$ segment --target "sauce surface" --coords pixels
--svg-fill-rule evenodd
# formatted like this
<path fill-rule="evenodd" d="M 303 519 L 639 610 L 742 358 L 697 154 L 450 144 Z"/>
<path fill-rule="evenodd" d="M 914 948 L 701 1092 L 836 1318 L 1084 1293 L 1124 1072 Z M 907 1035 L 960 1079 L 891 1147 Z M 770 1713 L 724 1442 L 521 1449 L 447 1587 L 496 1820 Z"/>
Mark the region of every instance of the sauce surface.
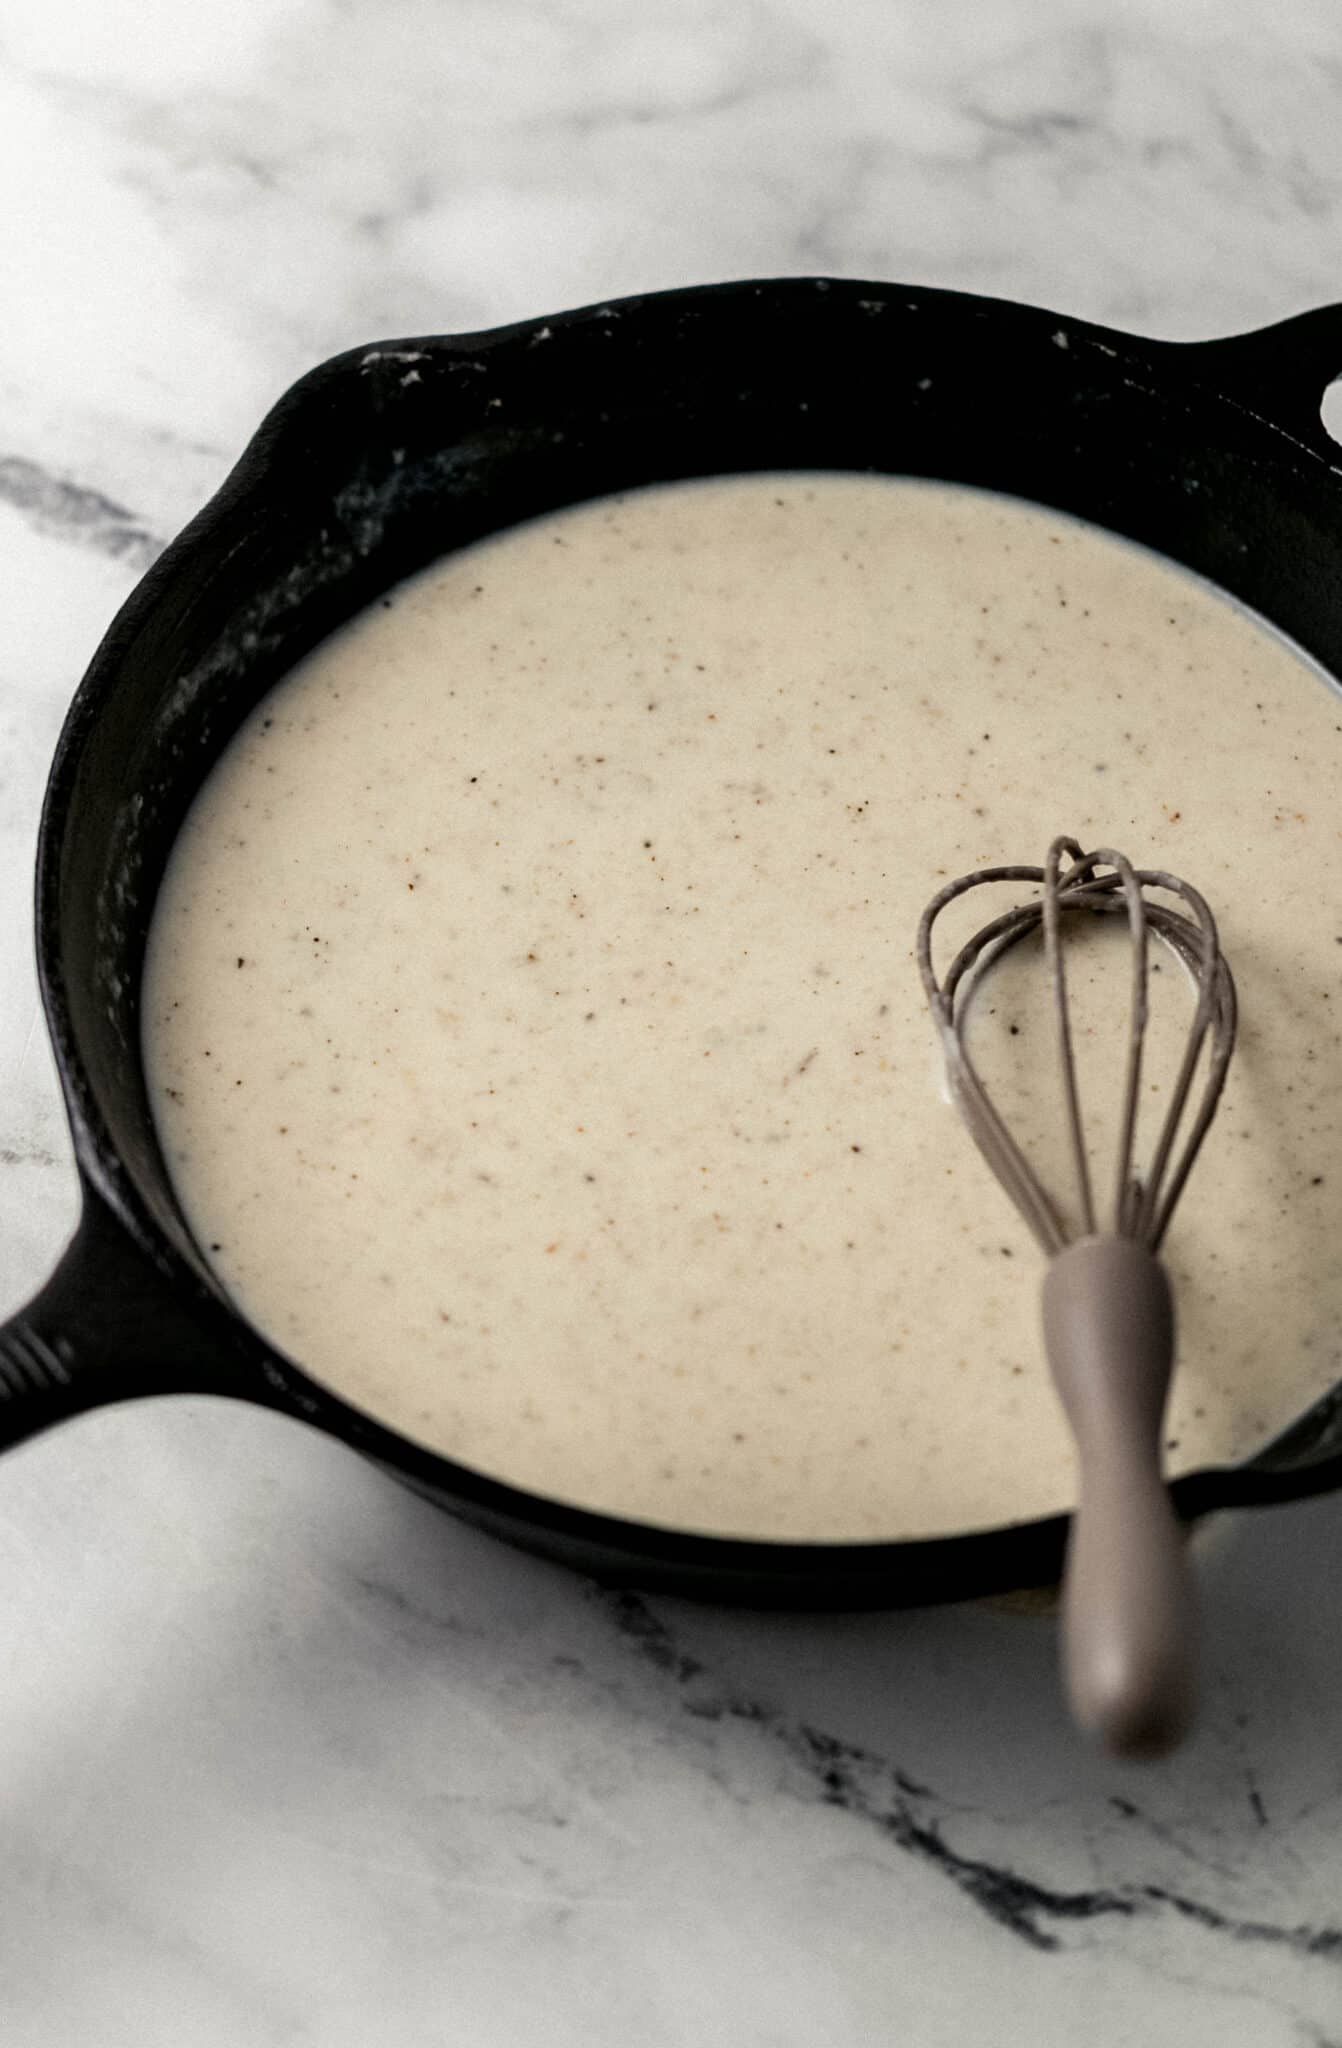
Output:
<path fill-rule="evenodd" d="M 145 1054 L 164 1151 L 195 1233 L 243 1311 L 314 1377 L 411 1438 L 512 1483 L 589 1507 L 711 1532 L 797 1540 L 892 1539 L 996 1524 L 1069 1506 L 1073 1463 L 1037 1337 L 1041 1257 L 948 1106 L 912 953 L 919 911 L 948 876 L 1003 861 L 1036 863 L 1057 831 L 1181 873 L 1211 900 L 1240 990 L 1241 1036 L 1225 1099 L 1165 1246 L 1181 1317 L 1167 1456 L 1170 1472 L 1249 1453 L 1342 1374 L 1342 975 L 1342 698 L 1281 639 L 1194 578 L 1101 532 L 1005 497 L 886 478 L 805 474 L 691 482 L 574 508 L 442 560 L 317 649 L 245 722 L 198 797 L 173 854 L 156 909 L 145 976 Z M 985 1077 L 1056 1182 L 1066 1169 L 1046 984 L 1022 948 L 973 1027 Z M 1094 919 L 1075 970 L 1085 1114 L 1102 1196 L 1113 1148 L 1126 1029 L 1127 958 Z M 1141 1132 L 1149 1139 L 1190 1012 L 1183 971 L 1162 950 Z M 975 899 L 958 933 L 1004 906 Z"/>

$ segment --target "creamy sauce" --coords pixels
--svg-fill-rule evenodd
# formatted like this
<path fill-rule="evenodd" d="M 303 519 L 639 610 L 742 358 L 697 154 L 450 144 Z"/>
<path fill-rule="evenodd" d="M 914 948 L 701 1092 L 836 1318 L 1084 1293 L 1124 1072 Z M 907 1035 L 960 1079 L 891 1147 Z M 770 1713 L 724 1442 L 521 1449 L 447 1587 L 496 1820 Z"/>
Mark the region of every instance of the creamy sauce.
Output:
<path fill-rule="evenodd" d="M 1059 830 L 1180 872 L 1211 899 L 1240 988 L 1243 1031 L 1226 1098 L 1166 1246 L 1182 1322 L 1167 1458 L 1172 1472 L 1250 1452 L 1342 1374 L 1342 1128 L 1339 1106 L 1342 699 L 1284 643 L 1200 582 L 1102 533 L 1006 498 L 896 480 L 790 474 L 670 486 L 561 513 L 441 561 L 318 649 L 242 727 L 190 812 L 158 900 L 145 979 L 145 1050 L 164 1151 L 196 1234 L 246 1315 L 316 1378 L 407 1436 L 490 1474 L 565 1500 L 660 1523 L 779 1539 L 889 1539 L 993 1524 L 1069 1505 L 1072 1461 L 1037 1339 L 1040 1257 L 947 1104 L 911 949 L 922 904 L 948 875 L 1000 861 L 1036 862 Z M 1052 1172 L 1062 1173 L 1057 1085 L 1042 977 L 1017 958 L 974 1027 L 985 1072 Z M 1125 1036 L 1127 957 L 1092 941 L 1077 972 L 1088 1132 L 1106 1189 Z M 1166 954 L 1144 1108 L 1172 1081 L 1189 985 Z"/>

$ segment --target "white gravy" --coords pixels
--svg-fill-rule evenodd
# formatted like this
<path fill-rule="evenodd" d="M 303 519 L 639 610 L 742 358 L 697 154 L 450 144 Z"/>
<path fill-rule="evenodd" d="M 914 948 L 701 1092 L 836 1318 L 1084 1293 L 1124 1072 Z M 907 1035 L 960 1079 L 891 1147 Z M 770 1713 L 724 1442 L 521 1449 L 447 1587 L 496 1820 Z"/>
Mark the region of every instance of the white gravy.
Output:
<path fill-rule="evenodd" d="M 1342 890 L 1342 697 L 1279 638 L 1199 581 L 1108 535 L 1008 498 L 901 480 L 789 474 L 668 486 L 563 512 L 443 560 L 320 647 L 246 721 L 201 792 L 173 854 L 154 919 L 145 983 L 145 1051 L 163 1147 L 194 1231 L 245 1314 L 312 1375 L 403 1434 L 490 1474 L 572 1503 L 697 1530 L 780 1539 L 894 1539 L 994 1524 L 1068 1506 L 1073 1465 L 1037 1338 L 1040 1257 L 947 1105 L 911 948 L 921 906 L 948 875 L 1000 861 L 1038 862 L 1057 831 L 1176 870 L 1209 896 L 1241 991 L 1242 1035 L 1225 1101 L 1167 1242 L 1182 1332 L 1167 1434 L 1170 1471 L 1247 1454 L 1342 1374 Z M 1062 1172 L 1056 1071 L 1039 962 L 1016 959 L 974 1027 L 984 1070 L 1053 1173 Z M 1126 960 L 1094 943 L 1077 975 L 1088 1131 L 1106 1188 L 1125 1040 Z M 1151 1110 L 1171 1078 L 1190 991 L 1167 955 L 1148 1071 Z"/>

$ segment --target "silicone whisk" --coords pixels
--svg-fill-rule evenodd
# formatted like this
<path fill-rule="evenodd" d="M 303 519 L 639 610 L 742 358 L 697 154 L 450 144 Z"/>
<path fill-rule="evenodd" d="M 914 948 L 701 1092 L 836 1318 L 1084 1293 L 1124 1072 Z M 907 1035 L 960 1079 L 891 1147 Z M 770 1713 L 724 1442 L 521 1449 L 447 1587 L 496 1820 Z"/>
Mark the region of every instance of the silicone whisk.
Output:
<path fill-rule="evenodd" d="M 1080 1490 L 1067 1544 L 1062 1601 L 1064 1678 L 1073 1716 L 1114 1754 L 1161 1755 L 1178 1742 L 1191 1720 L 1195 1694 L 1195 1613 L 1184 1540 L 1162 1476 L 1162 1426 L 1174 1360 L 1175 1318 L 1170 1283 L 1158 1253 L 1220 1098 L 1235 1040 L 1237 995 L 1212 914 L 1199 892 L 1168 871 L 1136 869 L 1122 853 L 1059 837 L 1041 867 L 1003 865 L 964 876 L 944 886 L 926 907 L 917 934 L 917 957 L 931 1013 L 941 1040 L 952 1097 L 976 1144 L 1049 1259 L 1042 1290 L 1043 1337 L 1049 1368 L 1076 1444 Z M 1076 1186 L 1077 1229 L 1069 1230 L 1057 1205 L 990 1099 L 966 1047 L 967 1018 L 997 959 L 1042 929 L 1044 972 L 1051 983 L 1064 1116 Z M 1101 1220 L 1084 1133 L 1066 978 L 1064 933 L 1076 916 L 1126 918 L 1132 971 L 1118 1149 L 1109 1218 Z M 1192 1016 L 1184 1053 L 1145 1172 L 1134 1161 L 1146 1032 L 1152 933 L 1183 961 L 1193 984 Z M 1034 884 L 1039 894 L 996 917 L 962 946 L 939 981 L 932 963 L 933 927 L 948 904 L 990 882 Z"/>

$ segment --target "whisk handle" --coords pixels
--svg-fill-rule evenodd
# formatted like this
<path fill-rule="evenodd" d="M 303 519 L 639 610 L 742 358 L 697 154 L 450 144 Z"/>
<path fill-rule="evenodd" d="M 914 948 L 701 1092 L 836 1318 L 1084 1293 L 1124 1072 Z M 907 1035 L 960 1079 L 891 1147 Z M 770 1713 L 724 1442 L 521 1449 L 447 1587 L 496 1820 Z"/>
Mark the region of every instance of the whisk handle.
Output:
<path fill-rule="evenodd" d="M 1182 1535 L 1161 1474 L 1161 1432 L 1174 1355 L 1174 1311 L 1168 1279 L 1157 1257 L 1134 1239 L 1093 1235 L 1070 1245 L 1050 1263 L 1043 1286 L 1043 1324 L 1049 1365 L 1077 1445 L 1081 1489 L 1067 1550 L 1063 1597 L 1064 1668 L 1073 1716 L 1115 1755 L 1155 1756 L 1175 1747 L 1192 1717 L 1195 1683 L 1195 1620 L 1192 1584 Z"/>

